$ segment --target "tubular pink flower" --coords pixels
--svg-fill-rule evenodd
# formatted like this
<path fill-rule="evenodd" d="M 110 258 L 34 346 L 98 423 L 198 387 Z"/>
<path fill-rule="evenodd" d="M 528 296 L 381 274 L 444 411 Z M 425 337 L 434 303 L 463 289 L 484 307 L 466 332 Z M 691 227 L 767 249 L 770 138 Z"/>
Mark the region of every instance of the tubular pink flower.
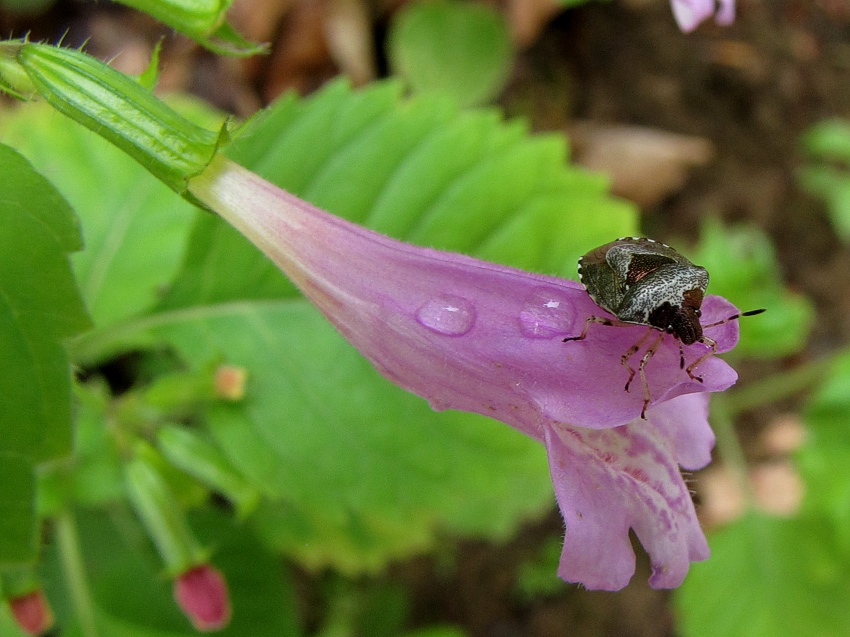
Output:
<path fill-rule="evenodd" d="M 686 33 L 693 31 L 704 20 L 713 15 L 717 24 L 725 26 L 735 21 L 735 0 L 671 0 L 671 7 L 675 18 L 681 30 Z"/>
<path fill-rule="evenodd" d="M 216 569 L 207 563 L 192 568 L 179 575 L 174 582 L 174 597 L 178 604 L 198 631 L 207 632 L 219 630 L 223 628 L 230 622 L 231 610 L 227 585 L 223 575 Z"/>
<path fill-rule="evenodd" d="M 727 389 L 738 376 L 723 360 L 710 356 L 694 370 L 705 382 L 690 379 L 680 366 L 679 342 L 667 335 L 645 369 L 651 398 L 646 420 L 640 419 L 644 395 L 639 380 L 629 393 L 623 389 L 629 372 L 620 357 L 648 331 L 646 326 L 612 327 L 592 324 L 585 340 L 564 343 L 562 338 L 580 334 L 589 316 L 604 314 L 578 282 L 530 273 L 465 256 L 404 244 L 322 211 L 221 157 L 190 183 L 190 192 L 226 219 L 266 253 L 362 354 L 390 381 L 428 400 L 433 408 L 471 411 L 498 419 L 545 444 L 558 499 L 568 527 L 560 575 L 590 588 L 614 589 L 625 585 L 634 569 L 634 557 L 628 544 L 628 529 L 634 528 L 654 562 L 653 586 L 668 587 L 680 584 L 690 560 L 706 558 L 707 550 L 686 488 L 678 472 L 678 463 L 692 469 L 708 463 L 713 439 L 706 423 L 707 392 Z M 721 297 L 707 296 L 702 305 L 704 324 L 736 314 L 737 310 Z M 734 321 L 704 331 L 718 343 L 718 352 L 728 351 L 737 343 L 738 327 Z M 684 348 L 686 366 L 707 351 L 707 346 L 698 343 Z"/>
<path fill-rule="evenodd" d="M 54 622 L 54 616 L 51 608 L 42 590 L 39 589 L 18 597 L 9 599 L 10 609 L 16 623 L 27 635 L 40 635 L 50 629 Z"/>

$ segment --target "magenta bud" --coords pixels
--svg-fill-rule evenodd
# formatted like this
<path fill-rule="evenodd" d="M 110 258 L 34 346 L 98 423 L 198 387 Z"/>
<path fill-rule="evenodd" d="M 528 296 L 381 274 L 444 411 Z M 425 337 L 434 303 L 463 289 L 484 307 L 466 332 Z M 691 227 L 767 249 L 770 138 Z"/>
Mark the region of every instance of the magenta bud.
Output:
<path fill-rule="evenodd" d="M 202 564 L 186 571 L 177 577 L 174 582 L 174 596 L 176 601 L 198 631 L 209 632 L 220 630 L 227 626 L 230 620 L 231 612 L 228 589 L 225 578 L 220 571 L 208 564 Z"/>
<path fill-rule="evenodd" d="M 54 616 L 51 608 L 42 590 L 38 589 L 21 596 L 9 599 L 9 604 L 13 617 L 20 628 L 28 635 L 39 635 L 50 629 L 54 622 Z"/>

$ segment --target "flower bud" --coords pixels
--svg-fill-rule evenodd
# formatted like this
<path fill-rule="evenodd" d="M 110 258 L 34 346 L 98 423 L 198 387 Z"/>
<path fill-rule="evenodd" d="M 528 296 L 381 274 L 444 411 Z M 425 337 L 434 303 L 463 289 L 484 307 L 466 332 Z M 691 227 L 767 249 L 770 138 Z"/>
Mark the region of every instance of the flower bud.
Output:
<path fill-rule="evenodd" d="M 19 627 L 28 635 L 39 635 L 50 629 L 54 622 L 54 616 L 51 608 L 42 590 L 38 589 L 23 595 L 8 599 L 11 613 Z"/>
<path fill-rule="evenodd" d="M 197 630 L 205 632 L 220 630 L 228 624 L 231 616 L 231 610 L 227 585 L 223 575 L 216 569 L 209 564 L 201 564 L 182 573 L 174 581 L 174 594 L 175 600 Z"/>

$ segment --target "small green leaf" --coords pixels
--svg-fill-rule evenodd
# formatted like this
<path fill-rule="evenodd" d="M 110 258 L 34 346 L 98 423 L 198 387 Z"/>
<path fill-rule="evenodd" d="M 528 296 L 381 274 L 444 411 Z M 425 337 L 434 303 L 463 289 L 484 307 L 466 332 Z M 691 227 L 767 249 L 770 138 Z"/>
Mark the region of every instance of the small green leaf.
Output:
<path fill-rule="evenodd" d="M 745 226 L 726 228 L 716 219 L 708 219 L 702 227 L 700 247 L 693 255 L 692 261 L 708 269 L 711 279 L 708 292 L 726 297 L 742 311 L 766 308 L 767 312 L 758 316 L 740 319 L 741 340 L 735 351 L 736 356 L 767 358 L 786 356 L 800 351 L 805 345 L 815 318 L 813 305 L 807 298 L 788 289 L 781 280 L 780 267 L 769 239 L 757 228 Z"/>
<path fill-rule="evenodd" d="M 693 564 L 689 575 L 675 597 L 680 629 L 684 637 L 774 637 L 781 635 L 808 637 L 850 635 L 850 606 L 846 602 L 850 593 L 850 560 L 836 551 L 828 526 L 822 518 L 777 519 L 751 513 L 710 538 L 711 558 L 705 562 Z"/>
<path fill-rule="evenodd" d="M 226 21 L 226 13 L 234 0 L 117 0 L 123 4 L 133 7 L 156 18 L 177 31 L 190 37 L 209 50 L 222 55 L 249 56 L 268 51 L 268 46 L 251 42 L 239 35 Z"/>
<path fill-rule="evenodd" d="M 513 60 L 514 52 L 507 26 L 501 13 L 485 4 L 438 1 L 410 3 L 397 13 L 391 26 L 388 48 L 388 54 L 395 73 L 405 79 L 416 92 L 444 92 L 452 96 L 464 107 L 491 102 L 504 88 Z"/>

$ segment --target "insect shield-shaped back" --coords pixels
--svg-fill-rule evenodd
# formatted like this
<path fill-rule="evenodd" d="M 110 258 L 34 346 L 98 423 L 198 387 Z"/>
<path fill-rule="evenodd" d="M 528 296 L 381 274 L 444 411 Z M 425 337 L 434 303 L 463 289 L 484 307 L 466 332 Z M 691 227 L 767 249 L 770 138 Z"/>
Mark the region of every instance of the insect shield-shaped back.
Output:
<path fill-rule="evenodd" d="M 623 238 L 595 249 L 579 260 L 579 272 L 582 282 L 595 302 L 623 322 L 651 326 L 672 334 L 688 346 L 702 338 L 702 328 L 699 322 L 700 308 L 709 280 L 707 270 L 695 265 L 672 248 L 664 244 L 646 238 Z"/>
<path fill-rule="evenodd" d="M 644 238 L 622 238 L 588 252 L 579 262 L 579 275 L 591 298 L 602 308 L 615 316 L 616 320 L 595 316 L 589 317 L 580 336 L 564 338 L 564 342 L 584 339 L 592 322 L 610 326 L 645 325 L 656 330 L 657 335 L 647 348 L 638 366 L 644 392 L 643 417 L 651 399 L 644 368 L 659 346 L 664 333 L 671 334 L 686 346 L 700 341 L 711 348 L 685 369 L 688 377 L 702 381 L 692 370 L 716 350 L 716 343 L 704 336 L 700 319 L 700 309 L 709 279 L 707 271 L 691 262 L 669 246 Z M 625 387 L 627 392 L 637 371 L 628 362 L 641 348 L 653 330 L 650 330 L 621 357 L 621 362 L 630 371 Z M 684 370 L 684 354 L 680 351 L 680 365 Z"/>

